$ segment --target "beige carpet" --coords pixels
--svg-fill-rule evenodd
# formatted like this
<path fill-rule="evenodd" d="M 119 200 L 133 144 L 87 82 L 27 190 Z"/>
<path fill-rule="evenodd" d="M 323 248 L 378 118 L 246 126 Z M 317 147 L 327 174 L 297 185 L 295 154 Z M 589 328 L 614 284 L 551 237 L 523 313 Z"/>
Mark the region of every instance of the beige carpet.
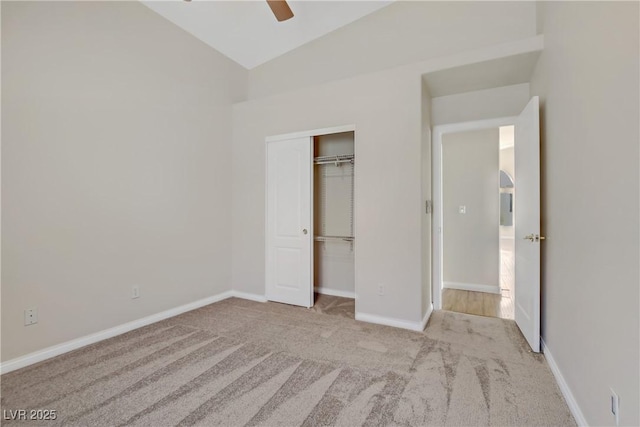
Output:
<path fill-rule="evenodd" d="M 347 298 L 325 295 L 316 293 L 314 296 L 314 306 L 310 309 L 318 313 L 324 313 L 326 314 L 340 316 L 351 319 L 355 319 L 355 300 L 351 298 Z"/>
<path fill-rule="evenodd" d="M 575 425 L 542 354 L 532 354 L 512 321 L 447 312 L 434 312 L 424 334 L 358 322 L 341 315 L 331 315 L 275 303 L 262 304 L 238 299 L 229 299 L 2 376 L 2 409 L 56 409 L 58 420 L 33 424 L 44 425 L 112 426 L 119 425 L 153 426 L 180 425 L 350 426 L 369 425 L 423 426 L 428 425 Z M 3 425 L 27 425 L 27 422 L 3 421 Z"/>

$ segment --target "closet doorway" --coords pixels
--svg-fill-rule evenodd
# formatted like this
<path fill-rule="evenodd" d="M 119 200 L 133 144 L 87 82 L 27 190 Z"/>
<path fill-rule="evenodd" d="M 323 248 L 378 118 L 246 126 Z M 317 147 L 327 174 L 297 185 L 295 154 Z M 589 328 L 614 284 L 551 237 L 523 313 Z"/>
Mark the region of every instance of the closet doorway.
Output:
<path fill-rule="evenodd" d="M 354 233 L 355 169 L 355 132 L 353 126 L 349 126 L 267 138 L 266 208 L 266 295 L 268 300 L 311 308 L 325 313 L 353 317 L 355 310 L 355 237 Z"/>

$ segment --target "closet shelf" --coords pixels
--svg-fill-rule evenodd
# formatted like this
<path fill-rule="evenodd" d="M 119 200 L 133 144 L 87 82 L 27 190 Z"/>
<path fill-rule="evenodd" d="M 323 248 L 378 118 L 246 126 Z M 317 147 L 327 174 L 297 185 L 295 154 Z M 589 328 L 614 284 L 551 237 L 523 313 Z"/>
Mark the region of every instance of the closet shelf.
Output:
<path fill-rule="evenodd" d="M 324 242 L 331 241 L 341 241 L 352 242 L 356 239 L 355 238 L 351 236 L 318 236 L 318 235 L 314 237 L 315 242 L 316 241 Z"/>
<path fill-rule="evenodd" d="M 322 156 L 314 158 L 314 164 L 318 165 L 333 164 L 337 166 L 342 163 L 349 163 L 354 164 L 354 154 L 348 154 L 346 155 Z"/>

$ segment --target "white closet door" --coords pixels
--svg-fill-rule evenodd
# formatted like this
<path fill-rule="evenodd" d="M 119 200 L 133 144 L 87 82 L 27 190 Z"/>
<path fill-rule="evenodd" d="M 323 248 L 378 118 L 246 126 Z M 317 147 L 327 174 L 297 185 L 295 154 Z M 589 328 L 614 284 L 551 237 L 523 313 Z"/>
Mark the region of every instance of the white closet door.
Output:
<path fill-rule="evenodd" d="M 307 307 L 313 306 L 313 249 L 312 190 L 313 186 L 312 163 L 312 141 L 309 137 L 267 142 L 267 182 L 266 295 L 268 300 Z"/>
<path fill-rule="evenodd" d="M 533 97 L 519 116 L 515 124 L 515 138 L 514 149 L 516 182 L 515 205 L 515 312 L 515 321 L 534 352 L 540 352 L 540 209 L 539 110 L 539 97 Z"/>

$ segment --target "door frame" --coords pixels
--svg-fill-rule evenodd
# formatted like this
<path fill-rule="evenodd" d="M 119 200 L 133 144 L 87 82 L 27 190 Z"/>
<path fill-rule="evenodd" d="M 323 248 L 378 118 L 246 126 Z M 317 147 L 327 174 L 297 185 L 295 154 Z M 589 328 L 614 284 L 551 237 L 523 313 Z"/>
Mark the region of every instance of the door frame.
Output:
<path fill-rule="evenodd" d="M 264 166 L 265 175 L 264 200 L 264 229 L 265 233 L 264 246 L 265 273 L 264 282 L 264 295 L 267 296 L 267 278 L 266 274 L 267 268 L 268 240 L 267 241 L 268 219 L 268 181 L 266 178 L 268 167 L 268 160 L 266 150 L 266 145 L 271 142 L 291 139 L 308 137 L 312 138 L 320 136 L 348 132 L 354 132 L 354 158 L 358 158 L 358 150 L 356 126 L 354 123 L 345 125 L 301 131 L 284 134 L 273 135 L 265 137 Z M 357 195 L 358 191 L 356 178 L 357 174 L 357 162 L 354 162 L 354 204 L 353 209 L 354 237 L 357 233 L 355 231 L 357 227 Z M 358 274 L 357 263 L 357 238 L 353 242 L 354 262 L 354 298 L 356 306 L 356 313 L 358 304 L 357 293 Z M 313 267 L 314 259 L 314 249 L 315 243 L 311 244 L 311 275 L 313 281 L 314 273 Z M 313 214 L 313 194 L 312 194 L 311 206 Z M 315 292 L 312 283 L 311 293 Z M 310 229 L 313 230 L 313 222 Z M 313 180 L 313 170 L 312 175 Z"/>
<path fill-rule="evenodd" d="M 339 126 L 294 132 L 285 134 L 280 134 L 266 137 L 265 142 L 267 143 L 275 141 L 299 138 L 306 137 L 313 137 L 332 134 L 348 132 L 355 132 L 357 127 L 353 124 Z M 355 148 L 355 142 L 354 144 L 354 150 Z"/>
<path fill-rule="evenodd" d="M 433 189 L 432 253 L 433 254 L 432 265 L 432 287 L 433 303 L 434 309 L 442 309 L 443 271 L 443 238 L 442 234 L 443 220 L 442 158 L 442 146 L 444 134 L 487 129 L 514 125 L 517 119 L 517 115 L 497 118 L 439 125 L 434 126 L 433 131 L 432 169 Z"/>

